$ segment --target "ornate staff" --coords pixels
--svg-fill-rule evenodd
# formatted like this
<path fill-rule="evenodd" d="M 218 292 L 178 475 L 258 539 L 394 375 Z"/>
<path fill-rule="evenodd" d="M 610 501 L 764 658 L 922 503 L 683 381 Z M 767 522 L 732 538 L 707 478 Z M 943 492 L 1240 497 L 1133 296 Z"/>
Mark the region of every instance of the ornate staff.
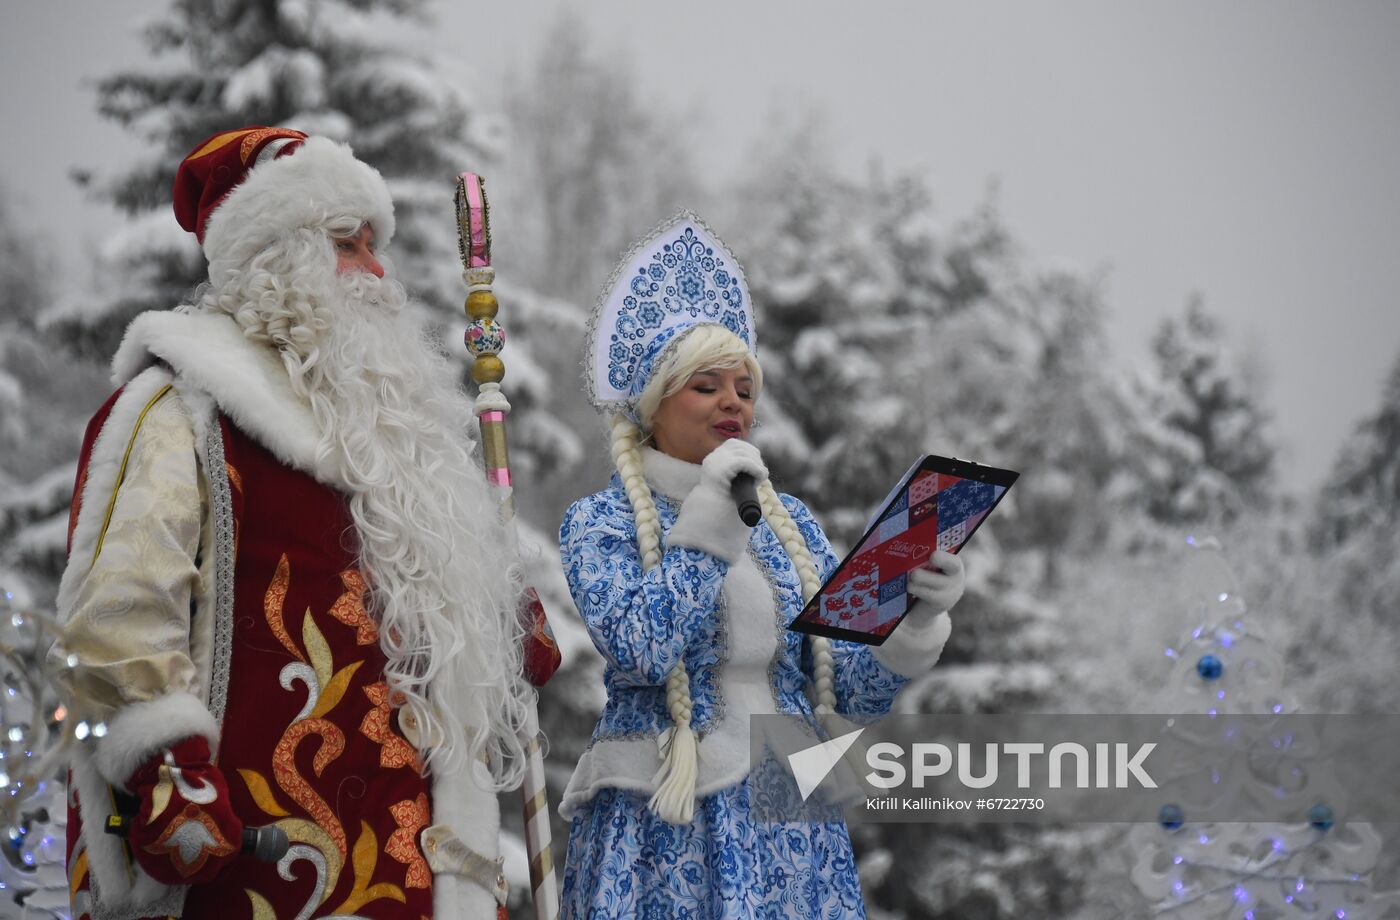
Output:
<path fill-rule="evenodd" d="M 487 479 L 502 489 L 502 516 L 508 521 L 515 517 L 505 424 L 510 407 L 499 385 L 506 371 L 499 354 L 505 343 L 505 333 L 496 318 L 500 306 L 491 289 L 494 280 L 488 207 L 482 177 L 466 171 L 459 176 L 456 192 L 459 245 L 468 292 L 465 307 L 469 320 L 465 335 L 466 346 L 475 359 L 470 372 L 480 391 L 474 405 L 480 427 Z M 527 767 L 522 789 L 525 834 L 536 920 L 555 920 L 559 912 L 559 896 L 553 869 L 549 814 L 537 712 L 531 710 L 526 728 Z M 536 640 L 550 643 L 538 600 L 530 590 Z M 527 660 L 527 674 L 537 686 L 549 675 L 529 675 L 531 662 Z"/>

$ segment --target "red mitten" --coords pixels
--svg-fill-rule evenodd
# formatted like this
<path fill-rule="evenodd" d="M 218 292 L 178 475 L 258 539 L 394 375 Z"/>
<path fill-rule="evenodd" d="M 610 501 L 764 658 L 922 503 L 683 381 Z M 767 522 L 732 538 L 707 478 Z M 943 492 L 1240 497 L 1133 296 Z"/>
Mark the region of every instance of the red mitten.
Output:
<path fill-rule="evenodd" d="M 128 840 L 134 858 L 150 877 L 165 884 L 188 885 L 212 880 L 223 867 L 239 857 L 244 825 L 232 812 L 226 780 L 220 770 L 210 762 L 210 747 L 205 737 L 193 736 L 170 746 L 135 771 L 126 782 L 126 788 L 140 799 L 140 810 L 131 823 Z"/>
<path fill-rule="evenodd" d="M 523 641 L 523 669 L 526 678 L 532 686 L 542 687 L 561 665 L 561 654 L 547 620 L 544 608 L 534 588 L 526 587 L 522 618 L 528 632 Z"/>

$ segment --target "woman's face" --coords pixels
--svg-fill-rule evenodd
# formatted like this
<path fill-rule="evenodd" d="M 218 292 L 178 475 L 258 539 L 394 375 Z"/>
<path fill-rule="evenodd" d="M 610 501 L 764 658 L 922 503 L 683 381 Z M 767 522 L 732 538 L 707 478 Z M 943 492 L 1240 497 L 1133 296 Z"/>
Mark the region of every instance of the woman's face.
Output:
<path fill-rule="evenodd" d="M 680 390 L 662 400 L 650 421 L 656 448 L 662 452 L 690 463 L 699 463 L 715 448 L 729 438 L 747 438 L 754 416 L 754 384 L 748 369 L 742 366 L 726 370 L 703 370 L 695 373 Z"/>

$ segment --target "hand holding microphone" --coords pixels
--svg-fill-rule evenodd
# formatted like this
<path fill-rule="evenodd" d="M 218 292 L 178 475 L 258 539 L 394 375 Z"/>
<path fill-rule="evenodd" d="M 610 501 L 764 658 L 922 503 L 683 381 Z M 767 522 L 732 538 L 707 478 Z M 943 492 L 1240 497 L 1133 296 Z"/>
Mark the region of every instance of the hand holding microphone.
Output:
<path fill-rule="evenodd" d="M 266 861 L 275 861 L 286 853 L 287 838 L 280 828 L 247 828 L 232 809 L 227 782 L 221 770 L 213 763 L 209 741 L 200 735 L 193 735 L 152 753 L 122 784 L 129 793 L 119 805 L 119 814 L 110 816 L 105 831 L 127 838 L 132 856 L 152 879 L 167 885 L 182 885 L 209 882 L 244 852 Z"/>
<path fill-rule="evenodd" d="M 702 476 L 724 485 L 731 496 L 740 518 L 747 527 L 756 526 L 762 516 L 761 507 L 757 497 L 757 485 L 768 478 L 768 471 L 757 448 L 750 443 L 738 438 L 733 438 L 716 447 L 702 462 Z"/>
<path fill-rule="evenodd" d="M 241 836 L 240 855 L 249 855 L 262 862 L 275 863 L 285 856 L 290 846 L 289 838 L 283 829 L 274 825 L 267 825 L 259 827 L 244 826 Z M 130 836 L 133 814 L 116 814 L 108 817 L 105 829 L 106 833 L 125 838 Z"/>
<path fill-rule="evenodd" d="M 768 473 L 756 446 L 734 437 L 717 446 L 702 460 L 700 481 L 685 500 L 674 526 L 668 535 L 668 544 L 704 550 L 732 564 L 743 554 L 752 535 L 750 519 L 741 521 L 735 499 L 736 488 L 744 493 L 754 524 L 760 516 L 755 486 L 767 479 Z M 747 484 L 737 481 L 747 479 Z"/>

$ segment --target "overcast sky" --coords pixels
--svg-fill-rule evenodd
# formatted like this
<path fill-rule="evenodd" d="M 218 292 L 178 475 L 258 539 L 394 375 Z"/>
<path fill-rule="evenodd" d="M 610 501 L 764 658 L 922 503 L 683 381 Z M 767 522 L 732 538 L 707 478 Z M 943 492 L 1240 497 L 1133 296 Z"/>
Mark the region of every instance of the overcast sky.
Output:
<path fill-rule="evenodd" d="M 928 176 L 942 215 L 966 215 L 996 178 L 1003 218 L 1037 262 L 1106 270 L 1111 331 L 1124 361 L 1143 358 L 1152 329 L 1196 290 L 1226 322 L 1231 343 L 1256 354 L 1270 374 L 1267 395 L 1285 445 L 1282 484 L 1293 489 L 1316 485 L 1355 420 L 1375 407 L 1384 373 L 1400 349 L 1400 41 L 1400 4 L 1389 2 L 910 2 L 699 2 L 686 4 L 597 0 L 578 7 L 597 45 L 628 59 L 644 98 L 700 117 L 698 164 L 719 183 L 730 177 L 775 108 L 809 107 L 827 114 L 835 164 L 857 176 L 877 157 L 888 172 L 916 170 Z M 94 115 L 90 79 L 143 59 L 132 24 L 166 6 L 165 0 L 68 0 L 5 6 L 0 69 L 4 183 L 35 230 L 65 244 L 71 270 L 116 216 L 82 199 L 64 178 L 70 167 L 128 162 L 140 143 Z M 490 106 L 502 74 L 529 57 L 561 3 L 440 4 L 444 22 L 435 41 L 457 55 L 453 70 Z"/>

